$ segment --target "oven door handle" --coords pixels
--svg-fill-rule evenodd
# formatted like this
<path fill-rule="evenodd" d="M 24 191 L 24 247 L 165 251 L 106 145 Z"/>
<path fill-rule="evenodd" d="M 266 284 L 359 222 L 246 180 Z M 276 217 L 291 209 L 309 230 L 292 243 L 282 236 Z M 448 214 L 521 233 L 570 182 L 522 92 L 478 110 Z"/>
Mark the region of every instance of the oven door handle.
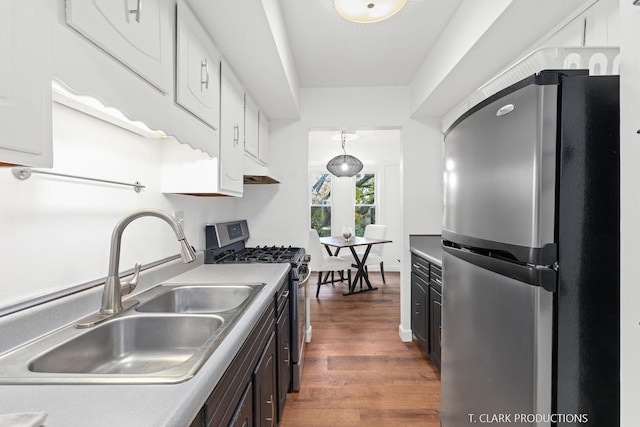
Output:
<path fill-rule="evenodd" d="M 310 270 L 307 273 L 305 278 L 301 280 L 298 281 L 298 286 L 300 286 L 305 285 L 308 281 L 312 273 Z"/>

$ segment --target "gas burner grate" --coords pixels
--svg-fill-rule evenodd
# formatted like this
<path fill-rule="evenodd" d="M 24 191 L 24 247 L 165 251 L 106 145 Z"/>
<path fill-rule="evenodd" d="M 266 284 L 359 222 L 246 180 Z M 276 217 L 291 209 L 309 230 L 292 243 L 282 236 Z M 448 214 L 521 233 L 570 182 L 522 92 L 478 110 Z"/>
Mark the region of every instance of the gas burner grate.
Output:
<path fill-rule="evenodd" d="M 304 250 L 299 248 L 280 246 L 261 246 L 256 247 L 250 247 L 231 254 L 225 257 L 220 262 L 229 263 L 235 262 L 240 263 L 262 262 L 267 263 L 281 263 L 285 262 L 290 263 L 298 263 L 300 258 L 304 252 Z"/>

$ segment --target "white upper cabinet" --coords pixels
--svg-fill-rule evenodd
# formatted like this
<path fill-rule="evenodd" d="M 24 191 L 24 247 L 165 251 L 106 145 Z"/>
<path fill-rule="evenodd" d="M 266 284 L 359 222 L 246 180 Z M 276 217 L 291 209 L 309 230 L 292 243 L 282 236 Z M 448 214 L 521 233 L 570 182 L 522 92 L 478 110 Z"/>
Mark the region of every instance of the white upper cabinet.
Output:
<path fill-rule="evenodd" d="M 241 141 L 244 135 L 244 89 L 230 67 L 223 60 L 221 70 L 221 106 L 219 175 L 220 191 L 233 195 L 242 195 L 243 189 L 243 145 Z"/>
<path fill-rule="evenodd" d="M 176 102 L 213 128 L 217 130 L 219 126 L 220 114 L 220 56 L 215 45 L 197 18 L 184 1 L 179 0 L 177 12 L 177 63 Z"/>
<path fill-rule="evenodd" d="M 241 142 L 244 130 L 244 88 L 226 62 L 222 61 L 221 77 L 221 113 L 219 139 L 219 157 L 213 157 L 202 151 L 192 149 L 170 138 L 162 140 L 162 191 L 166 193 L 174 193 L 204 196 L 243 196 L 243 146 Z"/>
<path fill-rule="evenodd" d="M 266 165 L 268 162 L 268 152 L 269 146 L 268 141 L 269 121 L 266 115 L 260 110 L 258 106 L 249 94 L 245 94 L 245 139 L 244 143 L 245 153 L 260 164 Z"/>
<path fill-rule="evenodd" d="M 245 93 L 245 123 L 244 146 L 245 152 L 254 158 L 258 158 L 259 152 L 259 119 L 258 106 L 248 93 Z"/>
<path fill-rule="evenodd" d="M 50 13 L 50 0 L 2 0 L 0 4 L 0 164 L 14 164 L 45 167 L 52 167 L 52 132 L 51 79 L 51 26 L 48 20 Z"/>
<path fill-rule="evenodd" d="M 258 160 L 265 164 L 268 164 L 269 138 L 269 121 L 265 113 L 259 110 L 259 135 L 258 140 L 259 144 L 258 151 Z"/>
<path fill-rule="evenodd" d="M 180 143 L 173 138 L 166 138 L 161 141 L 161 189 L 163 193 L 181 194 L 203 196 L 217 196 L 224 195 L 219 192 L 218 169 L 218 159 L 209 155 L 205 152 Z"/>
<path fill-rule="evenodd" d="M 168 94 L 172 85 L 172 56 L 167 54 L 172 43 L 172 27 L 165 0 L 66 0 L 66 18 L 69 25 L 163 92 Z"/>

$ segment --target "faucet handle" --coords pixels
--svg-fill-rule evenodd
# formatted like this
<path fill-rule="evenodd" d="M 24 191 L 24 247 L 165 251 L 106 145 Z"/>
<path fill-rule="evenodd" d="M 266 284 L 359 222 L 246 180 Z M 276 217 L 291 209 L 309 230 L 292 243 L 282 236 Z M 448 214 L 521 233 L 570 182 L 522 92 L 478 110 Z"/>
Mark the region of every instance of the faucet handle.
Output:
<path fill-rule="evenodd" d="M 134 273 L 132 279 L 126 282 L 121 282 L 121 295 L 126 295 L 131 293 L 136 287 L 138 283 L 141 267 L 141 263 L 137 262 L 134 267 Z"/>

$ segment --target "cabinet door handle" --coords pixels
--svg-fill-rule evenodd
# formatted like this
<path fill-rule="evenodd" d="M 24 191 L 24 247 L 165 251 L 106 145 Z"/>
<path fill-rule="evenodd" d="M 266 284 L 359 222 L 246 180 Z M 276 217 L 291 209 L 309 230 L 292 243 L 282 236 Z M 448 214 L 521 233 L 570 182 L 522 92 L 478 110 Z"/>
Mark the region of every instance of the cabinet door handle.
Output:
<path fill-rule="evenodd" d="M 142 0 L 137 0 L 137 4 L 136 9 L 129 10 L 129 14 L 135 14 L 135 19 L 137 23 L 140 23 L 141 19 Z"/>
<path fill-rule="evenodd" d="M 273 427 L 275 419 L 275 406 L 274 404 L 273 393 L 268 400 L 265 402 L 271 405 L 271 417 L 266 417 L 265 420 L 271 423 L 270 426 Z"/>
<path fill-rule="evenodd" d="M 420 306 L 419 302 L 417 302 L 415 303 L 416 309 L 415 314 L 418 315 L 420 314 L 419 308 Z"/>
<path fill-rule="evenodd" d="M 239 125 L 236 124 L 234 127 L 234 146 L 237 146 L 239 142 Z"/>
<path fill-rule="evenodd" d="M 207 60 L 205 57 L 201 62 L 201 91 L 208 90 L 209 86 L 209 69 L 208 65 Z"/>
<path fill-rule="evenodd" d="M 290 351 L 288 343 L 284 348 L 285 349 L 287 353 L 286 358 L 284 361 L 287 365 L 288 366 L 289 366 L 290 360 Z"/>
<path fill-rule="evenodd" d="M 442 347 L 442 326 L 440 326 L 439 329 L 439 345 L 441 349 Z"/>

